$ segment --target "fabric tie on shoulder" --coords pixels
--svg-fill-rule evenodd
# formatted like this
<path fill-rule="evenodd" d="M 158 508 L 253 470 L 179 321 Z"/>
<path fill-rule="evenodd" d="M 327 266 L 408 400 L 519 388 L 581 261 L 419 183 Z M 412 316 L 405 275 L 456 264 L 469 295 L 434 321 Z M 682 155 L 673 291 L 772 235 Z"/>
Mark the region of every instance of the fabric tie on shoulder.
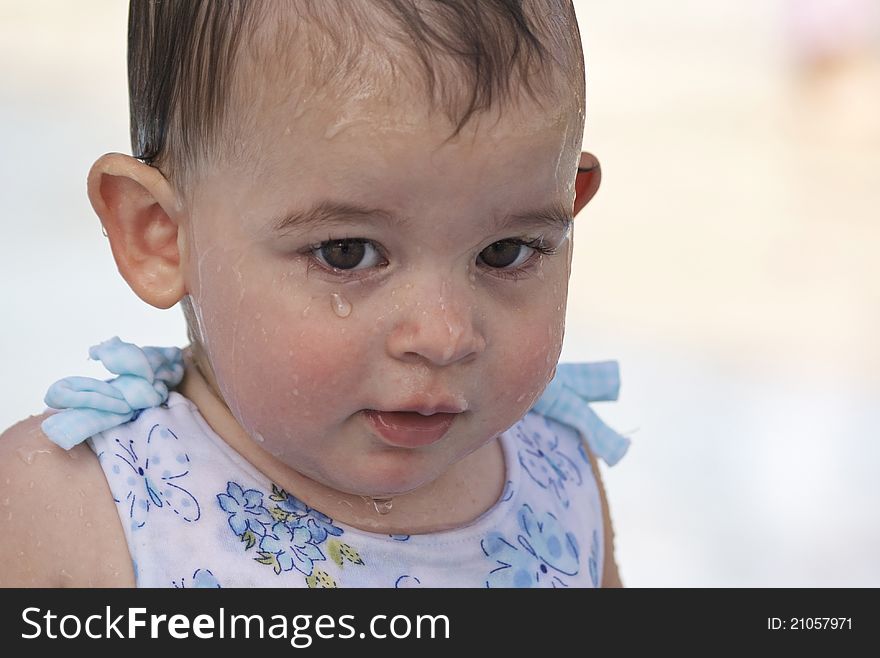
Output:
<path fill-rule="evenodd" d="M 77 376 L 63 378 L 50 386 L 43 401 L 48 407 L 63 410 L 42 421 L 41 427 L 48 438 L 66 451 L 93 435 L 129 421 L 139 410 L 160 405 L 167 400 L 170 388 L 177 386 L 183 378 L 184 370 L 181 349 L 176 347 L 139 347 L 114 337 L 88 349 L 90 358 L 101 361 L 107 370 L 120 376 L 107 381 Z"/>
<path fill-rule="evenodd" d="M 539 414 L 549 417 L 578 430 L 593 452 L 598 455 L 611 467 L 625 455 L 631 440 L 614 431 L 603 422 L 587 404 L 591 402 L 617 400 L 620 386 L 619 367 L 616 361 L 559 364 L 554 377 L 532 409 Z"/>

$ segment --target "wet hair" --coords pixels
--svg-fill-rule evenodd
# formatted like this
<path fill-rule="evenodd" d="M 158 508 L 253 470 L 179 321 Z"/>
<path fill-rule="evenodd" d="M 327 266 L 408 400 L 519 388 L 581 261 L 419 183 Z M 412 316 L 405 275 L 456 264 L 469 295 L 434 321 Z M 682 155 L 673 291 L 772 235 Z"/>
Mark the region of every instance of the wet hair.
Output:
<path fill-rule="evenodd" d="M 429 108 L 440 108 L 454 128 L 452 140 L 473 117 L 493 107 L 518 100 L 521 90 L 543 107 L 543 101 L 567 107 L 583 107 L 585 80 L 580 35 L 571 0 L 360 0 L 356 2 L 323 0 L 130 0 L 128 30 L 128 70 L 132 151 L 135 157 L 158 168 L 180 188 L 199 165 L 236 146 L 236 135 L 244 121 L 233 110 L 246 113 L 254 97 L 260 98 L 259 83 L 238 74 L 242 57 L 249 56 L 263 76 L 284 75 L 293 69 L 303 73 L 306 81 L 319 88 L 329 88 L 342 99 L 362 88 L 365 80 L 374 80 L 379 88 L 420 74 Z M 230 108 L 236 95 L 248 99 Z M 272 37 L 260 39 L 263 30 Z"/>

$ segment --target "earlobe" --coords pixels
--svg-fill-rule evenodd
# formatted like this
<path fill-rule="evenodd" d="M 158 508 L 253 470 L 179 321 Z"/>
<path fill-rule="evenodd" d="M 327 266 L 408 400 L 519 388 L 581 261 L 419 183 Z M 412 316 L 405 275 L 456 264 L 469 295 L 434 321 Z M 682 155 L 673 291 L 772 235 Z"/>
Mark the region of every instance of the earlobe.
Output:
<path fill-rule="evenodd" d="M 586 152 L 581 152 L 575 183 L 575 197 L 573 207 L 573 216 L 577 215 L 595 195 L 599 188 L 601 181 L 601 166 L 598 160 L 593 154 Z"/>
<path fill-rule="evenodd" d="M 178 240 L 178 202 L 172 186 L 157 169 L 126 155 L 111 153 L 100 157 L 91 168 L 88 178 L 88 196 L 95 211 L 99 217 L 110 242 L 112 252 L 120 273 L 135 293 L 146 302 L 158 308 L 170 308 L 186 294 Z"/>

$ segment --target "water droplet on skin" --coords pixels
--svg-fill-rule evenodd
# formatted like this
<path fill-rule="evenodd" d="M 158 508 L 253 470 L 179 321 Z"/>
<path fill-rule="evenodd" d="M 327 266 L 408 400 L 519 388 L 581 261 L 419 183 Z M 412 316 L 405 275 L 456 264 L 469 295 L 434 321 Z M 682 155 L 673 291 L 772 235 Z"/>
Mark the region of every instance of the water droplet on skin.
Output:
<path fill-rule="evenodd" d="M 27 464 L 32 464 L 38 454 L 51 454 L 53 451 L 46 449 L 42 449 L 28 450 L 23 447 L 19 447 L 16 451 L 20 459 Z"/>
<path fill-rule="evenodd" d="M 259 433 L 258 432 L 254 432 L 254 439 L 259 443 L 264 443 L 265 441 L 264 437 Z"/>
<path fill-rule="evenodd" d="M 324 137 L 326 139 L 331 139 L 334 137 L 347 127 L 350 123 L 343 120 L 331 125 L 325 130 Z"/>
<path fill-rule="evenodd" d="M 310 305 L 308 305 L 303 309 L 302 316 L 303 318 L 307 317 L 310 307 Z"/>
<path fill-rule="evenodd" d="M 371 504 L 376 512 L 381 515 L 385 515 L 391 512 L 393 503 L 392 498 L 385 498 L 363 497 L 368 504 Z"/>
<path fill-rule="evenodd" d="M 340 293 L 334 292 L 331 295 L 333 311 L 338 317 L 343 318 L 348 317 L 352 310 L 352 305 Z"/>

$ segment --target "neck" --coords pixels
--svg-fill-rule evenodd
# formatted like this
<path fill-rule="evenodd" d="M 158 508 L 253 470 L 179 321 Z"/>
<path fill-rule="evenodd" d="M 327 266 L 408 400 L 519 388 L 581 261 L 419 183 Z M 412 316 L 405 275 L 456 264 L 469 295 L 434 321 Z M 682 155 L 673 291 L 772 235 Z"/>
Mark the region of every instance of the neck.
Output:
<path fill-rule="evenodd" d="M 502 494 L 505 478 L 504 459 L 500 443 L 496 438 L 451 466 L 440 478 L 406 494 L 394 497 L 391 505 L 376 499 L 338 491 L 299 473 L 274 457 L 253 440 L 235 418 L 219 393 L 211 368 L 196 346 L 184 349 L 185 377 L 176 389 L 196 405 L 204 419 L 217 435 L 272 482 L 311 507 L 326 514 L 335 520 L 360 529 L 383 534 L 420 534 L 445 530 L 465 525 L 478 517 L 495 504 Z"/>

